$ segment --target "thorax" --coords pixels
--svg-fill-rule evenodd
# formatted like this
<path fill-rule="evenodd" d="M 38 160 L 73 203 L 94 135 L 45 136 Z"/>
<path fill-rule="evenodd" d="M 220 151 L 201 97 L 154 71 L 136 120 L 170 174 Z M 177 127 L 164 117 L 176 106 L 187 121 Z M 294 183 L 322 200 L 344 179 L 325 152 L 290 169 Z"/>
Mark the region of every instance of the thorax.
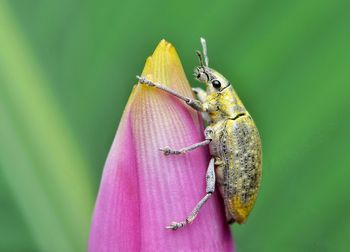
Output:
<path fill-rule="evenodd" d="M 232 88 L 233 87 L 228 87 L 228 88 L 219 93 L 214 93 L 208 94 L 206 101 L 204 104 L 208 112 L 210 118 L 213 123 L 216 123 L 226 119 L 235 118 L 238 114 L 245 113 L 246 111 L 243 105 L 237 95 Z"/>

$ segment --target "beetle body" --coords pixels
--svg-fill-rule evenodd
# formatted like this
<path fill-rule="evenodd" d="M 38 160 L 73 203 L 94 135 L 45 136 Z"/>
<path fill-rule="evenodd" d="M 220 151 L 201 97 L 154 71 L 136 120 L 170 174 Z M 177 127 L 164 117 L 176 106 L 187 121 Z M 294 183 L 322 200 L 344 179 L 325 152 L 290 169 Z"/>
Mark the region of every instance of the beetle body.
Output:
<path fill-rule="evenodd" d="M 243 223 L 248 216 L 255 202 L 260 185 L 262 169 L 262 154 L 260 138 L 258 131 L 253 120 L 243 105 L 237 94 L 227 80 L 220 74 L 214 70 L 207 67 L 201 67 L 197 69 L 197 75 L 205 72 L 205 83 L 213 83 L 216 79 L 223 87 L 214 88 L 211 84 L 207 84 L 207 96 L 202 98 L 203 106 L 208 113 L 210 118 L 209 126 L 206 129 L 206 135 L 211 135 L 211 141 L 209 145 L 210 153 L 215 159 L 215 163 L 216 181 L 225 203 L 226 214 L 228 222 L 234 222 Z M 204 78 L 199 75 L 199 79 Z"/>

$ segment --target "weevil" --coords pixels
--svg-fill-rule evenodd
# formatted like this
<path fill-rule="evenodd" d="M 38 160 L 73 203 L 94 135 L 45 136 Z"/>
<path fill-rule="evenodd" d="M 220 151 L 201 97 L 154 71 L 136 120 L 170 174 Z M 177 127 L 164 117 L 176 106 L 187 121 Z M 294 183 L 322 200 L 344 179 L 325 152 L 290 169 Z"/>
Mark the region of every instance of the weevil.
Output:
<path fill-rule="evenodd" d="M 177 155 L 189 152 L 199 147 L 209 145 L 209 149 L 211 157 L 206 174 L 206 194 L 198 203 L 193 210 L 183 221 L 173 222 L 165 228 L 175 230 L 185 226 L 193 222 L 202 207 L 212 195 L 217 185 L 224 201 L 227 222 L 230 223 L 236 222 L 240 224 L 246 220 L 254 205 L 257 197 L 260 185 L 262 172 L 262 152 L 260 136 L 256 126 L 253 120 L 230 83 L 224 76 L 215 70 L 209 67 L 208 60 L 206 43 L 205 39 L 201 38 L 202 52 L 196 51 L 199 58 L 200 66 L 196 67 L 194 71 L 195 78 L 200 82 L 206 84 L 206 92 L 198 87 L 192 89 L 199 99 L 196 100 L 190 99 L 161 84 L 153 82 L 143 77 L 137 76 L 140 84 L 145 84 L 157 88 L 173 95 L 182 100 L 189 106 L 207 116 L 208 124 L 204 133 L 205 139 L 202 141 L 178 150 L 167 147 L 159 149 L 166 155 Z"/>

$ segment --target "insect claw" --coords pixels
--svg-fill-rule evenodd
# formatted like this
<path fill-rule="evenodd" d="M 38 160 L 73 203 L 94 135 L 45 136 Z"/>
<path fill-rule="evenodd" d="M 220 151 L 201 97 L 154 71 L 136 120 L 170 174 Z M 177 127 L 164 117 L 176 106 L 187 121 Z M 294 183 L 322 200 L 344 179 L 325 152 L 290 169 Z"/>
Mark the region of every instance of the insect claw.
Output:
<path fill-rule="evenodd" d="M 171 224 L 165 227 L 167 229 L 176 230 L 181 227 L 184 226 L 180 223 L 176 222 L 172 222 Z"/>
<path fill-rule="evenodd" d="M 173 154 L 176 155 L 183 154 L 183 152 L 178 150 L 174 150 L 172 149 L 168 146 L 158 149 L 164 153 L 164 155 L 169 155 Z"/>
<path fill-rule="evenodd" d="M 139 83 L 141 84 L 145 84 L 149 86 L 155 86 L 155 84 L 146 78 L 138 75 L 136 75 L 136 78 L 139 79 Z"/>
<path fill-rule="evenodd" d="M 138 75 L 136 75 L 136 78 L 140 80 L 139 81 L 141 84 L 144 78 Z"/>
<path fill-rule="evenodd" d="M 176 228 L 174 228 L 174 227 L 169 225 L 169 226 L 164 227 L 167 229 L 176 230 Z"/>
<path fill-rule="evenodd" d="M 170 148 L 168 147 L 162 147 L 164 148 L 160 148 L 158 149 L 164 153 L 164 155 L 168 155 L 170 152 Z"/>

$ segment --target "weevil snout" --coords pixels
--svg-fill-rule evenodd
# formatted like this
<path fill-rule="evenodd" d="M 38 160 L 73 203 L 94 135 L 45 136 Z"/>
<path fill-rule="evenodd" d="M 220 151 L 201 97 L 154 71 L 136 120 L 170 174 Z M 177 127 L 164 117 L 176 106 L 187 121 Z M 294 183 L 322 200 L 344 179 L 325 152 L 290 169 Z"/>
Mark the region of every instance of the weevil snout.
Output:
<path fill-rule="evenodd" d="M 195 69 L 194 74 L 197 80 L 202 83 L 206 84 L 209 89 L 209 93 L 214 92 L 220 92 L 226 88 L 230 85 L 230 82 L 222 75 L 216 71 L 208 67 L 202 66 L 200 66 Z"/>

